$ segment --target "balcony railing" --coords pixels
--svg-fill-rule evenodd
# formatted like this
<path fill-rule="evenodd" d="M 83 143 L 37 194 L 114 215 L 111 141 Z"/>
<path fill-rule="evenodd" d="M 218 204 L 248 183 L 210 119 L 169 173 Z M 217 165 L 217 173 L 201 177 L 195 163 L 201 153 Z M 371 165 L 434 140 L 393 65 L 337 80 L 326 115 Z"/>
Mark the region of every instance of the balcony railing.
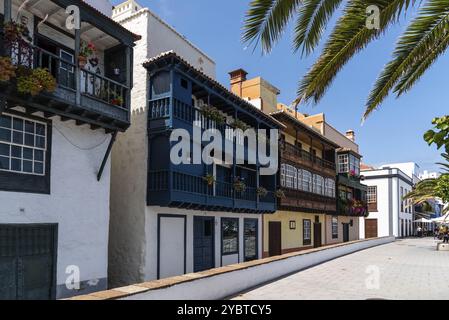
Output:
<path fill-rule="evenodd" d="M 125 85 L 103 76 L 80 67 L 71 61 L 68 61 L 44 49 L 29 43 L 18 42 L 12 46 L 3 53 L 11 56 L 11 60 L 14 65 L 31 69 L 42 68 L 47 69 L 51 75 L 55 78 L 58 87 L 95 99 L 112 106 L 128 110 L 129 106 L 128 96 L 129 92 L 129 88 Z M 79 75 L 78 79 L 75 78 L 78 73 Z"/>
<path fill-rule="evenodd" d="M 336 167 L 335 163 L 325 160 L 314 155 L 296 146 L 286 142 L 284 142 L 281 146 L 282 157 L 295 162 L 309 166 L 309 167 L 320 168 L 324 169 L 330 173 L 335 174 Z"/>
<path fill-rule="evenodd" d="M 208 185 L 206 181 L 201 177 L 187 174 L 175 171 L 172 172 L 165 170 L 159 171 L 149 171 L 149 186 L 150 198 L 152 193 L 162 192 L 173 195 L 177 192 L 182 192 L 182 202 L 198 201 L 200 195 L 200 199 L 206 205 L 214 206 L 218 203 L 223 203 L 220 199 L 230 200 L 228 204 L 232 206 L 232 201 L 243 201 L 245 208 L 252 208 L 257 209 L 257 203 L 270 205 L 274 208 L 276 202 L 276 198 L 273 191 L 268 191 L 267 195 L 262 197 L 257 194 L 257 188 L 252 186 L 247 186 L 244 192 L 237 192 L 232 183 L 220 181 L 215 181 L 212 185 Z M 180 201 L 179 198 L 171 201 Z M 238 208 L 239 204 L 234 205 Z"/>
<path fill-rule="evenodd" d="M 335 197 L 333 198 L 318 194 L 301 190 L 286 188 L 282 188 L 285 194 L 285 198 L 281 199 L 280 204 L 281 208 L 285 208 L 289 210 L 301 211 L 310 212 L 324 212 L 330 214 L 335 214 L 337 205 Z"/>

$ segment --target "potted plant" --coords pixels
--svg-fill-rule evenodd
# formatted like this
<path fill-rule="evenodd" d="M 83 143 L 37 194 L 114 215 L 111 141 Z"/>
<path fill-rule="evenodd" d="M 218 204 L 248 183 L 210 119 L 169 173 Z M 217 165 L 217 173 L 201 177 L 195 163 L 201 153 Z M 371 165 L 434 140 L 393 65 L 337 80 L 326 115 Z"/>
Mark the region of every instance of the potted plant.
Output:
<path fill-rule="evenodd" d="M 11 58 L 7 57 L 0 57 L 0 83 L 8 82 L 13 78 L 16 76 L 16 68 L 12 63 Z"/>
<path fill-rule="evenodd" d="M 286 196 L 283 190 L 282 189 L 278 189 L 277 191 L 276 189 L 275 195 L 277 198 L 282 199 L 286 198 Z"/>
<path fill-rule="evenodd" d="M 220 125 L 224 123 L 224 118 L 220 112 L 215 107 L 208 105 L 203 105 L 200 110 L 200 113 L 205 117 L 212 120 L 218 124 Z"/>
<path fill-rule="evenodd" d="M 81 44 L 79 53 L 78 58 L 78 64 L 80 68 L 84 68 L 86 66 L 87 62 L 89 56 L 93 55 L 95 51 L 95 47 L 93 43 L 89 42 L 90 43 L 82 42 Z"/>
<path fill-rule="evenodd" d="M 26 29 L 26 26 L 15 21 L 9 21 L 5 23 L 4 24 L 4 39 L 6 42 L 11 44 L 16 42 L 22 39 L 22 36 Z"/>
<path fill-rule="evenodd" d="M 256 190 L 257 195 L 262 198 L 267 196 L 268 192 L 267 189 L 266 189 L 263 187 L 258 187 Z"/>
<path fill-rule="evenodd" d="M 233 187 L 236 192 L 244 192 L 246 189 L 246 184 L 244 182 L 240 177 L 236 177 L 234 181 Z"/>
<path fill-rule="evenodd" d="M 247 124 L 240 120 L 236 119 L 229 125 L 235 129 L 242 129 L 240 130 L 245 131 L 250 128 L 249 127 Z"/>
<path fill-rule="evenodd" d="M 122 106 L 124 102 L 123 98 L 121 96 L 117 96 L 113 98 L 112 98 L 110 102 L 113 105 L 118 106 Z"/>
<path fill-rule="evenodd" d="M 213 185 L 215 182 L 216 181 L 214 175 L 210 174 L 208 174 L 204 176 L 203 179 L 206 182 L 209 187 L 213 186 Z"/>
<path fill-rule="evenodd" d="M 42 68 L 30 69 L 24 68 L 20 68 L 18 72 L 17 83 L 17 89 L 18 93 L 23 94 L 30 94 L 31 96 L 35 96 L 42 92 L 42 91 L 51 92 L 55 91 L 57 84 L 55 79 L 50 73 L 47 69 Z"/>

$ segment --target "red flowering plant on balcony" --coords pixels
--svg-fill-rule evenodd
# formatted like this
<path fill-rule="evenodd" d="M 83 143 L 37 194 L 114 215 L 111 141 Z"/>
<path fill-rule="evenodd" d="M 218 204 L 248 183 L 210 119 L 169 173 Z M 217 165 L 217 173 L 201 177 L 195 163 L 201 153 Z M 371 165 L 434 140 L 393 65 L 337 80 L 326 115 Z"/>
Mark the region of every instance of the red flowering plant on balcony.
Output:
<path fill-rule="evenodd" d="M 81 68 L 83 68 L 87 63 L 88 57 L 94 54 L 96 50 L 95 45 L 91 42 L 85 43 L 87 42 L 82 42 L 81 44 L 79 53 L 78 58 L 78 63 Z"/>
<path fill-rule="evenodd" d="M 350 209 L 351 214 L 355 216 L 366 216 L 368 212 L 367 208 L 367 204 L 365 201 L 357 200 L 348 200 L 348 202 Z"/>

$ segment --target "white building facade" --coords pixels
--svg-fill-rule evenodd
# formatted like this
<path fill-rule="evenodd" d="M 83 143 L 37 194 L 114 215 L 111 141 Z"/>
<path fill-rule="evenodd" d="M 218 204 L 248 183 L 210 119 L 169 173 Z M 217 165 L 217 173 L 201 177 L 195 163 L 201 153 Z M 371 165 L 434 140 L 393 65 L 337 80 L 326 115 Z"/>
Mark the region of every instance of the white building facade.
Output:
<path fill-rule="evenodd" d="M 369 210 L 369 218 L 361 219 L 360 228 L 360 232 L 361 238 L 368 238 L 389 236 L 402 237 L 412 236 L 414 232 L 413 228 L 414 209 L 411 201 L 403 200 L 403 197 L 412 191 L 414 185 L 413 178 L 409 176 L 399 169 L 393 167 L 385 166 L 381 169 L 362 171 L 364 178 L 363 183 L 368 186 L 367 199 Z"/>
<path fill-rule="evenodd" d="M 154 204 L 169 194 L 175 196 L 175 191 L 167 191 L 159 193 L 151 188 L 152 182 L 159 175 L 150 168 L 158 157 L 168 157 L 169 152 L 161 141 L 164 139 L 151 132 L 151 120 L 155 116 L 149 109 L 149 76 L 146 69 L 142 66 L 143 62 L 155 56 L 164 57 L 161 53 L 167 51 L 174 51 L 185 60 L 184 66 L 188 63 L 197 76 L 209 81 L 215 81 L 215 64 L 213 60 L 149 10 L 140 6 L 134 1 L 128 1 L 114 7 L 113 17 L 121 24 L 130 30 L 138 32 L 143 38 L 136 43 L 134 59 L 134 85 L 132 95 L 132 125 L 125 135 L 118 138 L 112 152 L 111 216 L 110 229 L 109 273 L 110 283 L 112 287 L 173 276 L 241 262 L 262 256 L 262 228 L 261 215 L 248 212 L 232 212 L 206 206 L 202 209 L 193 209 L 198 205 L 192 205 L 191 209 Z M 183 101 L 189 108 L 198 107 L 194 93 Z M 186 85 L 191 91 L 191 80 L 186 77 L 181 80 L 181 86 Z M 199 175 L 196 184 L 201 188 L 204 182 Z M 224 172 L 228 172 L 230 168 L 219 168 Z M 259 112 L 260 117 L 271 118 Z M 169 158 L 161 164 L 168 165 Z M 212 172 L 216 175 L 218 169 L 214 168 Z M 229 231 L 223 232 L 223 228 Z"/>
<path fill-rule="evenodd" d="M 58 299 L 107 289 L 110 185 L 110 171 L 109 148 L 115 136 L 129 127 L 126 96 L 121 107 L 99 96 L 95 79 L 89 84 L 91 92 L 80 89 L 88 74 L 92 76 L 89 63 L 82 67 L 78 62 L 76 43 L 91 41 L 98 50 L 87 58 L 96 63 L 98 70 L 97 76 L 105 83 L 115 81 L 105 76 L 109 69 L 103 65 L 104 53 L 113 46 L 122 45 L 120 55 L 132 60 L 132 49 L 135 35 L 117 24 L 96 9 L 79 0 L 74 0 L 72 4 L 79 7 L 83 15 L 81 25 L 85 33 L 61 28 L 67 19 L 66 8 L 55 2 L 47 0 L 29 2 L 25 7 L 22 1 L 10 0 L 0 0 L 1 34 L 5 23 L 15 22 L 23 25 L 24 32 L 12 40 L 3 39 L 0 47 L 2 59 L 10 59 L 12 67 L 20 67 L 32 74 L 37 68 L 56 83 L 55 89 L 33 94 L 26 92 L 18 94 L 15 81 L 3 81 L 0 91 L 0 300 L 45 299 Z M 101 5 L 98 9 L 107 13 L 113 9 L 107 1 L 89 1 Z M 132 79 L 131 68 L 121 68 L 123 74 Z M 117 84 L 122 87 L 124 92 L 131 90 L 127 83 Z"/>

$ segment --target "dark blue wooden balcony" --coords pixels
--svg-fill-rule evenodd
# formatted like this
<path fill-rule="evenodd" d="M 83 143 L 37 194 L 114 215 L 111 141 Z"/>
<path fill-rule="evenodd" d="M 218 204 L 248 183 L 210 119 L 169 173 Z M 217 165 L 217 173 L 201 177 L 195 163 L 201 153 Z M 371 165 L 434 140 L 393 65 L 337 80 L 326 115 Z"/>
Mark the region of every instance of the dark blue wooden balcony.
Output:
<path fill-rule="evenodd" d="M 241 135 L 233 136 L 232 125 L 238 120 L 253 129 L 278 129 L 283 126 L 276 120 L 227 90 L 217 82 L 191 66 L 173 52 L 169 52 L 152 59 L 144 64 L 149 74 L 148 128 L 149 142 L 148 205 L 153 205 L 202 210 L 260 213 L 271 213 L 276 211 L 277 201 L 274 195 L 276 188 L 276 174 L 269 176 L 260 176 L 261 165 L 258 160 L 251 164 L 237 164 L 234 151 L 233 162 L 223 165 L 215 163 L 211 165 L 201 164 L 190 164 L 174 165 L 168 156 L 174 143 L 169 141 L 170 133 L 176 129 L 184 129 L 192 135 L 194 128 L 204 130 L 212 129 L 221 133 L 223 150 L 222 161 L 224 161 L 225 144 L 232 145 L 234 150 L 242 147 L 247 159 L 256 152 L 255 148 L 251 148 Z M 217 110 L 221 121 L 206 117 L 198 101 Z M 242 193 L 236 190 L 233 182 L 237 179 L 244 179 L 246 187 Z M 208 174 L 214 174 L 216 182 L 209 186 L 203 177 Z M 257 191 L 260 186 L 269 191 L 266 196 L 259 196 Z"/>
<path fill-rule="evenodd" d="M 273 191 L 268 191 L 267 195 L 263 197 L 257 195 L 256 187 L 246 187 L 245 192 L 236 192 L 233 187 L 232 183 L 217 181 L 209 186 L 202 177 L 187 174 L 175 171 L 149 171 L 148 187 L 149 195 L 148 204 L 152 205 L 200 210 L 235 212 L 262 213 L 271 213 L 276 211 L 276 199 Z"/>

